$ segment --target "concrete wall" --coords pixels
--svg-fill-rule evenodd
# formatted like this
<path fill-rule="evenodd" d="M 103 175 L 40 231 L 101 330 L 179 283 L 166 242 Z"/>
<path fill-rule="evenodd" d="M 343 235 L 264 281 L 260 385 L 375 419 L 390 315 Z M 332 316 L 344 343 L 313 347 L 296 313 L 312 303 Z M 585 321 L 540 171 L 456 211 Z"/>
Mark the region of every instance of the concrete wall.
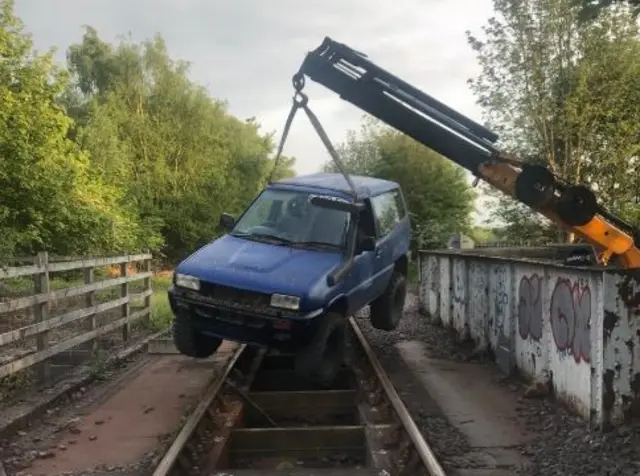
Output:
<path fill-rule="evenodd" d="M 419 256 L 420 276 L 420 298 L 422 309 L 428 316 L 456 329 L 460 337 L 473 339 L 480 350 L 490 350 L 494 353 L 497 364 L 507 372 L 517 368 L 524 376 L 549 382 L 555 394 L 592 423 L 615 422 L 640 413 L 640 271 L 605 271 L 601 268 L 574 268 L 547 263 L 470 254 L 449 250 L 440 252 L 421 252 Z"/>

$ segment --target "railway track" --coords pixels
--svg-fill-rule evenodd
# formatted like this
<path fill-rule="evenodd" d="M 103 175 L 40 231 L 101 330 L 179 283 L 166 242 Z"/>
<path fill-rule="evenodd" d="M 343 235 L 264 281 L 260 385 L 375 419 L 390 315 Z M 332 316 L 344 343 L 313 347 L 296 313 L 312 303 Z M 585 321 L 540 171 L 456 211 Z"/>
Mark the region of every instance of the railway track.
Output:
<path fill-rule="evenodd" d="M 443 470 L 416 426 L 355 321 L 352 317 L 349 321 L 347 361 L 331 389 L 319 388 L 294 376 L 292 355 L 270 354 L 241 344 L 216 380 L 208 389 L 153 472 L 153 476 L 363 476 L 367 475 L 410 476 L 445 476 Z"/>

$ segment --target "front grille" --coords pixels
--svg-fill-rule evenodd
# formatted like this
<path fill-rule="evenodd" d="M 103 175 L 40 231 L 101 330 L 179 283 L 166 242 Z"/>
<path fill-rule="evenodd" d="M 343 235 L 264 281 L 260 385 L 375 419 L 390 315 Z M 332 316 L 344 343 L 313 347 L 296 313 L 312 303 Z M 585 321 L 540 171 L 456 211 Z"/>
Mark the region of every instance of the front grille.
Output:
<path fill-rule="evenodd" d="M 270 295 L 268 294 L 249 291 L 211 283 L 201 282 L 201 286 L 200 293 L 207 298 L 211 299 L 229 308 L 245 308 L 257 311 L 263 311 L 270 307 Z"/>

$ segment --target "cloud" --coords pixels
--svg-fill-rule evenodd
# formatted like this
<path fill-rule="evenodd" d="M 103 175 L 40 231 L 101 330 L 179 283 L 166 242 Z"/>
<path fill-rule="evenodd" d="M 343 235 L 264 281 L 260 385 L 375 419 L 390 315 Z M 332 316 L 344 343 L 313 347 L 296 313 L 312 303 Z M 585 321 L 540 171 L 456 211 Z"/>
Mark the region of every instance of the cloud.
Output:
<path fill-rule="evenodd" d="M 367 54 L 374 62 L 463 113 L 479 120 L 480 112 L 465 82 L 479 71 L 473 53 L 466 41 L 465 30 L 478 31 L 491 14 L 491 0 L 307 0 L 303 2 L 296 0 L 134 0 L 59 0 L 48 2 L 41 0 L 20 0 L 15 6 L 41 51 L 55 45 L 60 48 L 59 57 L 63 60 L 65 48 L 81 39 L 83 24 L 92 25 L 107 41 L 131 33 L 136 41 L 161 33 L 165 37 L 171 56 L 190 61 L 192 78 L 209 88 L 212 95 L 228 100 L 231 112 L 241 117 L 255 116 L 262 122 L 264 130 L 275 130 L 280 133 L 288 112 L 292 93 L 291 79 L 307 52 L 318 46 L 326 35 Z M 335 142 L 342 140 L 347 130 L 358 128 L 362 112 L 319 85 L 308 84 L 306 90 L 310 98 L 310 104 Z M 328 157 L 305 117 L 298 117 L 284 153 L 296 156 L 298 172 L 305 173 L 316 171 Z"/>

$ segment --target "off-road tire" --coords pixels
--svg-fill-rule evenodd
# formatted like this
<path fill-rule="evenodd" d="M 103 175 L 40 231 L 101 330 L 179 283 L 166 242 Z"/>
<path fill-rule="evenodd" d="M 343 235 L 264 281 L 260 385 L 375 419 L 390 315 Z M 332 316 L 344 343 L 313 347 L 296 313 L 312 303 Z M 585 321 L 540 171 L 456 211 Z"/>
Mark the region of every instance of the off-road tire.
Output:
<path fill-rule="evenodd" d="M 174 344 L 180 353 L 189 357 L 201 359 L 209 357 L 215 353 L 222 343 L 222 339 L 217 338 L 197 332 L 193 327 L 191 319 L 188 315 L 178 314 L 173 322 L 173 338 Z"/>
<path fill-rule="evenodd" d="M 334 381 L 344 362 L 346 350 L 346 340 L 347 318 L 340 313 L 330 312 L 320 317 L 321 321 L 309 345 L 297 352 L 295 359 L 295 372 L 301 378 L 311 381 L 324 387 L 329 387 Z"/>
<path fill-rule="evenodd" d="M 397 326 L 402 316 L 407 291 L 406 278 L 402 273 L 396 272 L 395 270 L 383 295 L 370 304 L 370 321 L 373 327 L 381 330 L 390 331 L 394 330 Z"/>

